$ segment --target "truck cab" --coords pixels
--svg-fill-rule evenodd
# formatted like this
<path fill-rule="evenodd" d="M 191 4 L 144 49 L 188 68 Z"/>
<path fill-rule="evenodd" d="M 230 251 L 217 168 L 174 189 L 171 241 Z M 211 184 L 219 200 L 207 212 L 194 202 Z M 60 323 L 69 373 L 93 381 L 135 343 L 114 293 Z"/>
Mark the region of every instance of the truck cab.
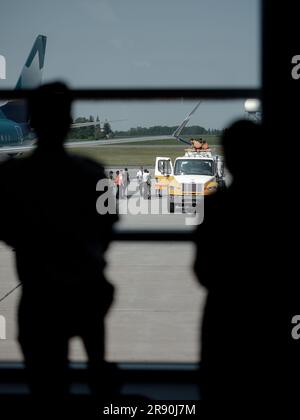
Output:
<path fill-rule="evenodd" d="M 155 168 L 155 188 L 159 196 L 167 193 L 169 202 L 169 209 L 172 214 L 175 210 L 175 206 L 178 205 L 185 207 L 195 206 L 195 203 L 204 196 L 212 194 L 224 185 L 224 168 L 223 161 L 220 156 L 213 155 L 210 151 L 203 151 L 199 152 L 193 151 L 186 151 L 185 155 L 175 159 L 174 165 L 169 157 L 157 157 Z"/>

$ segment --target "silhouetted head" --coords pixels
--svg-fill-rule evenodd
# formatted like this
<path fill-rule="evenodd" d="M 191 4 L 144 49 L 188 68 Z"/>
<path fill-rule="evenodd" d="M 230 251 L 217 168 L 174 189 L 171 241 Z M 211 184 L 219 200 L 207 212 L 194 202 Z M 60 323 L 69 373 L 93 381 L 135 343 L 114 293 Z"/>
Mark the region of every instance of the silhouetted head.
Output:
<path fill-rule="evenodd" d="M 260 164 L 258 155 L 259 149 L 261 146 L 261 127 L 257 124 L 248 120 L 241 120 L 232 124 L 229 128 L 224 131 L 222 141 L 224 152 L 226 166 L 232 175 L 235 181 L 241 180 L 250 175 L 249 171 L 252 171 L 256 166 Z"/>
<path fill-rule="evenodd" d="M 120 173 L 120 171 L 118 169 L 116 172 L 116 175 L 119 175 Z"/>
<path fill-rule="evenodd" d="M 52 150 L 61 149 L 62 146 L 70 127 L 71 121 L 71 96 L 68 88 L 65 84 L 58 82 L 46 84 L 35 90 L 32 96 L 29 100 L 29 110 L 31 118 L 31 125 L 38 137 L 38 144 L 40 148 Z"/>

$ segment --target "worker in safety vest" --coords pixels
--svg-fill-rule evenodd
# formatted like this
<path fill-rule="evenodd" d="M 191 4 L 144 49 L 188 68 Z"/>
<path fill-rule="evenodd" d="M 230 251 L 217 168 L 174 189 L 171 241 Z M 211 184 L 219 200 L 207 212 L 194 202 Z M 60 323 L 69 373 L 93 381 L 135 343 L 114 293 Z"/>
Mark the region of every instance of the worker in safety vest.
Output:
<path fill-rule="evenodd" d="M 116 199 L 119 199 L 120 197 L 120 188 L 122 181 L 122 177 L 119 170 L 116 171 L 116 176 L 114 180 L 114 181 L 116 188 Z"/>

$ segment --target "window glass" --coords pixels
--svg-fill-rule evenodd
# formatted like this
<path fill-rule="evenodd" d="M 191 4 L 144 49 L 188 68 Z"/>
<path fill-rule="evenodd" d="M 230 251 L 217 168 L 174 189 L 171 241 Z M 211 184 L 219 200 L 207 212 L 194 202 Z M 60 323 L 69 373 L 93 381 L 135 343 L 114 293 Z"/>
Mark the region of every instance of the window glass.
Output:
<path fill-rule="evenodd" d="M 191 270 L 194 256 L 193 245 L 188 243 L 112 243 L 107 255 L 107 276 L 116 287 L 116 299 L 107 319 L 107 359 L 117 361 L 196 361 L 198 356 L 199 326 L 205 295 L 204 290 L 200 288 Z M 179 230 L 183 232 L 192 231 L 197 223 L 192 213 L 180 211 L 180 205 L 171 214 L 169 206 L 164 214 L 160 205 L 167 196 L 164 188 L 161 198 L 156 188 L 155 166 L 156 156 L 169 157 L 174 164 L 176 157 L 183 161 L 186 149 L 191 150 L 191 144 L 182 143 L 170 136 L 196 105 L 197 101 L 175 101 L 124 101 L 120 102 L 98 101 L 78 101 L 74 104 L 73 119 L 76 124 L 91 122 L 88 126 L 77 126 L 69 132 L 67 146 L 73 145 L 70 151 L 103 163 L 107 174 L 113 170 L 113 178 L 118 170 L 128 169 L 130 180 L 127 213 L 121 214 L 116 228 L 120 231 L 131 229 L 136 230 Z M 191 138 L 206 139 L 213 155 L 222 158 L 221 137 L 223 129 L 239 117 L 254 118 L 244 111 L 244 101 L 203 101 L 179 137 L 190 143 Z M 22 360 L 17 341 L 16 314 L 21 288 L 17 288 L 0 303 L 0 314 L 6 318 L 6 340 L 0 340 L 0 360 Z M 18 283 L 14 267 L 14 253 L 1 242 L 0 247 L 0 299 L 15 288 Z M 137 177 L 140 166 L 149 171 L 151 179 L 151 201 L 141 197 Z M 84 356 L 82 348 L 76 341 L 72 347 L 72 359 L 81 361 Z M 35 137 L 33 132 L 18 145 L 30 146 Z M 225 168 L 225 182 L 230 182 L 230 175 Z M 21 159 L 28 156 L 24 153 L 14 159 Z M 189 179 L 187 174 L 184 183 L 188 185 Z M 55 125 L 55 111 L 51 117 Z M 55 325 L 51 333 L 55 339 Z M 215 168 L 222 172 L 216 161 Z M 1 133 L 1 141 L 6 141 Z M 29 186 L 22 184 L 24 190 Z"/>
<path fill-rule="evenodd" d="M 6 80 L 0 80 L 1 87 L 14 87 L 18 81 L 21 70 L 28 56 L 33 66 L 37 66 L 37 57 L 28 54 L 38 34 L 48 37 L 39 44 L 39 58 L 44 80 L 63 79 L 75 88 L 81 87 L 154 86 L 237 86 L 259 87 L 260 83 L 259 67 L 260 63 L 259 38 L 259 0 L 189 0 L 185 1 L 177 0 L 102 0 L 74 1 L 59 0 L 45 1 L 28 0 L 24 2 L 11 0 L 2 7 L 0 22 L 1 55 L 6 58 Z M 18 86 L 24 88 L 33 83 L 27 67 Z"/>

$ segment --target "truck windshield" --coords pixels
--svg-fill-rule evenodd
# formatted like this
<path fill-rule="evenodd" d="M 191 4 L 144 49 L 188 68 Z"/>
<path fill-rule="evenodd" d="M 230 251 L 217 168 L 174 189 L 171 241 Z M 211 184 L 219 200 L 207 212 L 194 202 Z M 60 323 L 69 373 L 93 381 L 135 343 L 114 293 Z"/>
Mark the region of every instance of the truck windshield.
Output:
<path fill-rule="evenodd" d="M 178 159 L 175 164 L 175 169 L 174 174 L 177 175 L 213 175 L 213 162 L 212 160 L 198 159 Z"/>

